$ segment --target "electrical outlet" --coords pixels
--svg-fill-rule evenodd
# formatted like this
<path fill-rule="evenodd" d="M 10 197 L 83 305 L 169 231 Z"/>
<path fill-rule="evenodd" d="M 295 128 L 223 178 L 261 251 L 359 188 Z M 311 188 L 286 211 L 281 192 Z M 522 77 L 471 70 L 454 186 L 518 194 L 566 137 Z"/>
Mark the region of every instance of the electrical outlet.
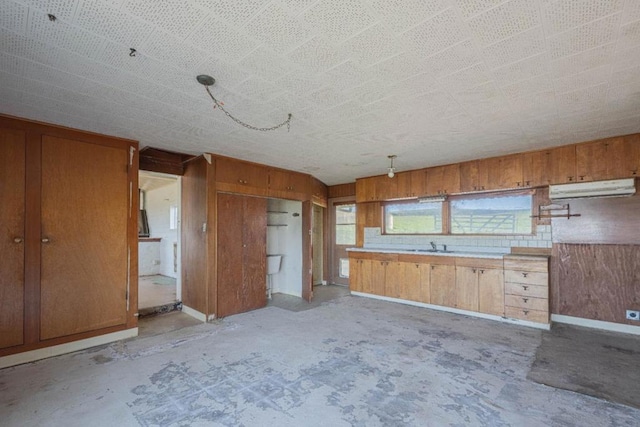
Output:
<path fill-rule="evenodd" d="M 626 310 L 626 319 L 631 320 L 640 321 L 640 311 L 632 310 Z"/>

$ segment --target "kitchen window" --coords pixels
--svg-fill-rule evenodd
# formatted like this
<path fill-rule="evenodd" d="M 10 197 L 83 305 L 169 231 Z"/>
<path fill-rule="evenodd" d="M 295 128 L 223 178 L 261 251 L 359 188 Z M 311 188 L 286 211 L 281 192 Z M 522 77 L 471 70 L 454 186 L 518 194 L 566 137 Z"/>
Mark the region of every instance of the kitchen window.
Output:
<path fill-rule="evenodd" d="M 451 196 L 443 202 L 435 201 L 420 202 L 416 200 L 384 203 L 384 234 L 408 234 L 483 235 L 529 235 L 533 233 L 532 209 L 534 192 L 518 192 L 512 193 L 499 193 L 476 195 L 467 195 Z"/>

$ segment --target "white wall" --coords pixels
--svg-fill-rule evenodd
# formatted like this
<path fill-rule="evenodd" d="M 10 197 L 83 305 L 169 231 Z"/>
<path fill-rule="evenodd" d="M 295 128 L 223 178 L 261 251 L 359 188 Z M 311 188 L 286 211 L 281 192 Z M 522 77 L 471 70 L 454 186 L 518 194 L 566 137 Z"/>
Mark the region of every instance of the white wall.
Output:
<path fill-rule="evenodd" d="M 160 264 L 155 263 L 160 260 L 160 242 L 142 241 L 138 243 L 139 250 L 138 265 L 138 273 L 140 276 L 155 275 L 160 274 Z"/>
<path fill-rule="evenodd" d="M 173 245 L 178 243 L 178 234 L 179 222 L 177 228 L 173 230 L 169 229 L 170 206 L 177 206 L 179 210 L 178 182 L 152 190 L 146 192 L 146 207 L 150 232 L 150 237 L 162 238 L 159 249 L 159 259 L 158 274 L 176 278 L 178 274 L 174 270 L 174 250 Z M 144 247 L 144 243 L 139 244 Z"/>
<path fill-rule="evenodd" d="M 268 202 L 268 211 L 283 211 L 287 214 L 268 214 L 268 224 L 286 224 L 286 226 L 275 227 L 273 226 L 267 227 L 267 255 L 278 254 L 283 256 L 280 272 L 272 276 L 273 293 L 282 293 L 302 297 L 302 202 L 271 199 Z M 295 212 L 299 216 L 293 216 Z"/>

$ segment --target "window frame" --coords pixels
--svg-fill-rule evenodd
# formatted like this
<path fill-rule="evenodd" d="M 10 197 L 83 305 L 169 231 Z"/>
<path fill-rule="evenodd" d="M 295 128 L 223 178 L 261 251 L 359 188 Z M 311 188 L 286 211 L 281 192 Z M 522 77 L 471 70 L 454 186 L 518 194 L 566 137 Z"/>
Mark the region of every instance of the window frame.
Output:
<path fill-rule="evenodd" d="M 495 191 L 480 193 L 450 195 L 442 203 L 442 221 L 443 229 L 442 233 L 388 233 L 386 229 L 386 218 L 385 207 L 392 204 L 396 205 L 401 203 L 412 204 L 418 203 L 417 199 L 399 200 L 391 200 L 382 202 L 381 205 L 382 234 L 390 236 L 431 236 L 479 237 L 502 236 L 512 237 L 513 236 L 532 236 L 536 234 L 536 223 L 534 215 L 537 193 L 537 189 L 515 189 L 517 190 L 499 191 Z M 531 233 L 521 234 L 506 234 L 502 233 L 490 234 L 480 234 L 451 233 L 451 200 L 470 200 L 497 197 L 522 196 L 528 195 L 532 197 L 531 210 Z"/>

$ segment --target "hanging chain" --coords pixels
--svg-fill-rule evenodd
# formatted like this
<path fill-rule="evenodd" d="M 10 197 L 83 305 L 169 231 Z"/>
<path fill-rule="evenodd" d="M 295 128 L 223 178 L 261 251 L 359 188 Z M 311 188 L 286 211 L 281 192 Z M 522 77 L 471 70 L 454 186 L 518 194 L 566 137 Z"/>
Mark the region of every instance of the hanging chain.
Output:
<path fill-rule="evenodd" d="M 237 123 L 246 128 L 258 131 L 270 131 L 278 129 L 286 124 L 288 133 L 290 130 L 290 125 L 292 114 L 290 113 L 288 114 L 288 118 L 283 122 L 275 126 L 269 127 L 256 127 L 248 124 L 238 119 L 229 113 L 215 97 L 214 97 L 209 88 L 209 86 L 205 85 L 205 89 L 215 104 L 215 106 L 225 113 L 228 117 Z"/>

